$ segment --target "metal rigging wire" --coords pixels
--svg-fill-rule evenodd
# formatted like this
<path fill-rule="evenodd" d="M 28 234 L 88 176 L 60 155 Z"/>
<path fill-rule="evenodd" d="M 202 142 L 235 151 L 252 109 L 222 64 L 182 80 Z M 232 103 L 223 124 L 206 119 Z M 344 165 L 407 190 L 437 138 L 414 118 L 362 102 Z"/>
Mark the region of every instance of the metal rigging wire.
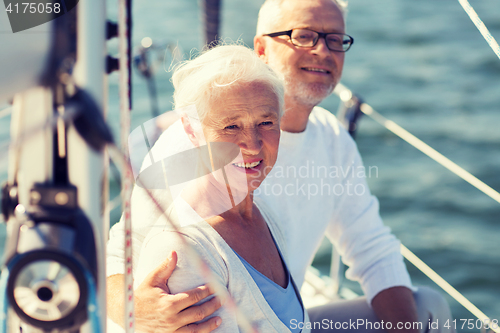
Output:
<path fill-rule="evenodd" d="M 476 26 L 484 38 L 500 60 L 500 47 L 480 18 L 473 8 L 467 0 L 458 0 L 461 5 L 466 12 L 469 16 L 472 21 Z"/>
<path fill-rule="evenodd" d="M 394 122 L 384 117 L 373 109 L 369 104 L 363 103 L 360 106 L 360 110 L 381 125 L 417 149 L 461 178 L 469 183 L 473 186 L 499 203 L 500 203 L 500 193 L 495 190 L 461 167 L 409 132 Z M 350 89 L 339 83 L 334 92 L 340 97 L 342 101 L 349 101 L 353 95 Z"/>
<path fill-rule="evenodd" d="M 492 188 L 425 143 L 394 122 L 387 119 L 378 113 L 368 104 L 362 103 L 359 109 L 365 114 L 405 141 L 458 176 L 472 185 L 496 201 L 500 203 L 500 194 Z M 486 320 L 491 320 L 487 316 L 453 287 L 412 252 L 401 243 L 401 252 L 403 256 L 459 303 L 485 324 Z M 340 83 L 335 88 L 334 93 L 338 95 L 343 102 L 349 102 L 353 96 L 353 92 Z M 500 333 L 500 329 L 498 325 L 494 327 L 489 328 L 497 333 Z"/>
<path fill-rule="evenodd" d="M 426 264 L 411 251 L 402 244 L 401 245 L 401 252 L 404 257 L 446 292 L 475 316 L 482 322 L 482 325 L 487 325 L 487 323 L 490 323 L 489 328 L 490 329 L 497 333 L 500 333 L 500 329 L 497 324 L 495 328 L 491 323 L 491 319 L 487 316 L 465 297 L 438 274 Z"/>
<path fill-rule="evenodd" d="M 12 106 L 9 106 L 1 110 L 0 111 L 0 119 L 4 119 L 3 118 L 8 116 L 12 114 L 12 110 L 13 110 Z"/>

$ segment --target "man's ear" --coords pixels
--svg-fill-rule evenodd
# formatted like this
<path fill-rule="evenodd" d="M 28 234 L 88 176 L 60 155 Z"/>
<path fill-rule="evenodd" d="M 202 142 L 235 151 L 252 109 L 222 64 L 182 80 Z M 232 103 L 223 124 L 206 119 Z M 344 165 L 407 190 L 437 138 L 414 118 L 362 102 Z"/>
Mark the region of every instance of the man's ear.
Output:
<path fill-rule="evenodd" d="M 265 62 L 266 63 L 268 63 L 267 58 L 266 45 L 265 41 L 264 36 L 255 36 L 254 39 L 254 49 L 259 58 Z"/>
<path fill-rule="evenodd" d="M 188 137 L 195 147 L 199 147 L 200 145 L 199 139 L 198 139 L 189 119 L 188 116 L 184 114 L 184 115 L 181 116 L 181 120 L 185 131 Z"/>

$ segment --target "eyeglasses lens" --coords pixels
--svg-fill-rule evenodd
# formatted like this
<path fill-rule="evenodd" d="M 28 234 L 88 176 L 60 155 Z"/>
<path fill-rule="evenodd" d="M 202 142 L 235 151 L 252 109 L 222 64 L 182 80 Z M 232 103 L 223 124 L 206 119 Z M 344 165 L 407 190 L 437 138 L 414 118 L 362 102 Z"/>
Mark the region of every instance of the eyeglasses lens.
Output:
<path fill-rule="evenodd" d="M 291 36 L 291 40 L 294 45 L 301 47 L 313 47 L 316 43 L 319 37 L 317 32 L 305 29 L 293 29 Z M 327 34 L 325 38 L 328 48 L 333 51 L 347 51 L 349 48 L 352 42 L 350 37 L 346 35 L 342 34 L 335 34 Z"/>
<path fill-rule="evenodd" d="M 292 32 L 291 38 L 294 43 L 294 45 L 298 46 L 307 47 L 312 47 L 316 42 L 318 38 L 318 34 L 315 32 L 310 30 L 300 29 L 294 29 Z"/>

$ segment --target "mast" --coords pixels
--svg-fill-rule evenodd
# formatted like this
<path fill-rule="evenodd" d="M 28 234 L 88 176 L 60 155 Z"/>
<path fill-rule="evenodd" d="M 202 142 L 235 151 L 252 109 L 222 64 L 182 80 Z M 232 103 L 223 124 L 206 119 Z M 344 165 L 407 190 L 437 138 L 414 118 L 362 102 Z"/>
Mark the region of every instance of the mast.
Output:
<path fill-rule="evenodd" d="M 21 71 L 15 89 L 9 90 L 0 97 L 5 98 L 17 91 L 13 105 L 11 144 L 9 151 L 9 178 L 2 197 L 2 213 L 7 216 L 7 243 L 0 281 L 0 332 L 35 332 L 56 330 L 60 332 L 104 332 L 106 319 L 104 247 L 109 223 L 105 209 L 108 198 L 107 160 L 103 150 L 105 145 L 112 142 L 112 137 L 103 119 L 106 98 L 105 63 L 105 3 L 98 0 L 84 0 L 60 17 L 33 29 L 46 32 L 38 38 L 47 44 L 45 53 L 36 53 L 32 64 L 44 64 L 43 68 L 29 75 L 28 71 Z M 5 34 L 12 47 L 2 52 L 10 56 L 33 57 L 32 53 L 18 51 L 25 50 L 24 42 L 30 34 L 28 29 L 26 34 Z M 8 84 L 0 79 L 0 88 Z"/>
<path fill-rule="evenodd" d="M 68 161 L 70 182 L 76 185 L 79 190 L 79 204 L 91 221 L 93 226 L 96 239 L 98 266 L 98 284 L 97 297 L 101 313 L 101 332 L 105 332 L 106 305 L 105 274 L 105 243 L 108 237 L 109 223 L 109 214 L 105 210 L 109 196 L 109 183 L 107 171 L 108 164 L 107 154 L 94 152 L 72 126 L 68 133 Z M 90 94 L 104 114 L 106 114 L 107 84 L 105 68 L 106 46 L 106 2 L 98 0 L 78 1 L 77 34 L 77 60 L 74 73 L 75 83 Z"/>
<path fill-rule="evenodd" d="M 217 45 L 217 40 L 220 36 L 219 32 L 220 26 L 220 6 L 221 0 L 202 0 L 203 15 L 203 19 L 205 44 L 213 46 Z"/>

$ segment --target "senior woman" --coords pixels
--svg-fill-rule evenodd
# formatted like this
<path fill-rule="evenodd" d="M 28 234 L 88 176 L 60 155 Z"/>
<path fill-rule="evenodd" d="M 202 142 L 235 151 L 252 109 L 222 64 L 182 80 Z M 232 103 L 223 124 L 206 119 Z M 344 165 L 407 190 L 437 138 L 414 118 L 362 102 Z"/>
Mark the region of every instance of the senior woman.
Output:
<path fill-rule="evenodd" d="M 188 164 L 197 164 L 198 177 L 184 186 L 168 212 L 168 220 L 160 216 L 144 241 L 140 254 L 135 284 L 139 285 L 146 275 L 174 251 L 178 257 L 177 266 L 167 283 L 171 293 L 179 293 L 209 282 L 192 255 L 192 248 L 205 261 L 219 286 L 225 288 L 240 310 L 260 332 L 300 332 L 290 329 L 290 322 L 304 322 L 308 319 L 296 287 L 286 265 L 287 260 L 284 240 L 276 220 L 264 205 L 257 207 L 253 200 L 253 191 L 258 188 L 272 168 L 277 158 L 280 133 L 279 123 L 283 108 L 284 90 L 282 83 L 275 73 L 250 50 L 242 46 L 227 45 L 216 47 L 177 68 L 173 76 L 175 108 L 183 110 L 182 121 L 161 136 L 186 136 L 199 153 L 196 161 Z M 234 312 L 224 306 L 213 314 L 223 319 L 216 332 L 238 332 L 241 328 Z M 153 149 L 164 149 L 157 146 L 166 140 L 160 139 Z M 175 128 L 181 129 L 182 133 L 171 135 Z M 180 231 L 176 232 L 170 223 L 176 223 Z M 170 184 L 176 180 L 167 179 Z M 182 168 L 190 168 L 186 163 Z"/>

